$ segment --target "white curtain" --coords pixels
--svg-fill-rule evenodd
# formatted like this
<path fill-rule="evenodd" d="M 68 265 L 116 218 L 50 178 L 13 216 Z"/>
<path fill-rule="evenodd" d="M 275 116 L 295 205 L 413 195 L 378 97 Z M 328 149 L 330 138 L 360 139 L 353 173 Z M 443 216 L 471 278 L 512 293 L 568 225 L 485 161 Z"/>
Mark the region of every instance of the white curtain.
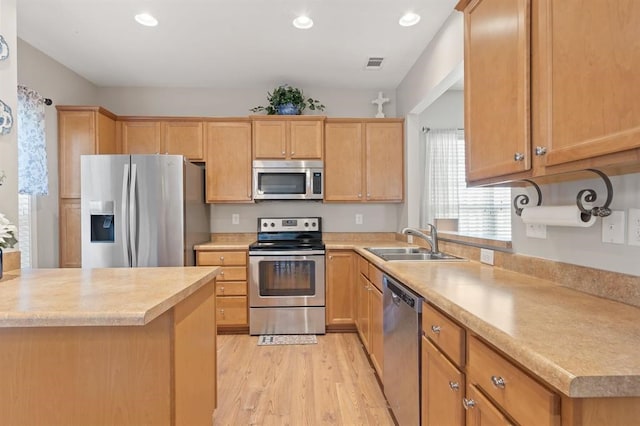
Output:
<path fill-rule="evenodd" d="M 45 130 L 44 98 L 36 92 L 20 85 L 18 89 L 18 174 L 19 194 L 48 195 L 48 178 Z"/>
<path fill-rule="evenodd" d="M 431 129 L 426 131 L 422 162 L 423 178 L 421 199 L 420 226 L 424 228 L 427 223 L 434 223 L 435 218 L 444 219 L 457 219 L 459 208 L 459 185 L 458 181 L 460 158 L 460 154 L 457 129 Z"/>

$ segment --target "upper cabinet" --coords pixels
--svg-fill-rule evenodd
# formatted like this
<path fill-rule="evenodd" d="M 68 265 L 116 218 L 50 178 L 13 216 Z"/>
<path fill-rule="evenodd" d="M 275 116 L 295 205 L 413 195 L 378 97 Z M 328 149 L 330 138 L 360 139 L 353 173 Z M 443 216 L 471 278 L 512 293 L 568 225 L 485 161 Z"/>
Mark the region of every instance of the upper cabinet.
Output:
<path fill-rule="evenodd" d="M 167 121 L 162 123 L 162 139 L 163 147 L 162 151 L 168 154 L 183 155 L 192 161 L 205 161 L 204 126 L 202 120 L 197 121 Z"/>
<path fill-rule="evenodd" d="M 525 178 L 548 176 L 595 167 L 618 173 L 637 171 L 640 155 L 640 74 L 634 71 L 640 67 L 637 31 L 640 21 L 640 5 L 610 0 L 586 2 L 577 0 L 556 1 L 546 0 L 462 0 L 457 7 L 465 13 L 465 128 L 467 148 L 467 180 L 473 184 L 495 183 Z"/>
<path fill-rule="evenodd" d="M 94 154 L 113 154 L 118 152 L 116 137 L 115 115 L 99 107 L 57 106 L 58 114 L 59 173 L 59 198 L 80 198 L 80 156 Z"/>
<path fill-rule="evenodd" d="M 157 154 L 162 152 L 161 147 L 161 121 L 122 121 L 120 124 L 122 150 L 124 154 Z"/>
<path fill-rule="evenodd" d="M 205 127 L 206 141 L 206 202 L 252 202 L 252 166 L 251 143 L 251 122 L 247 119 L 239 119 L 234 121 L 217 121 L 207 122 Z"/>
<path fill-rule="evenodd" d="M 402 119 L 327 119 L 325 126 L 325 201 L 356 202 L 399 202 L 403 200 L 404 188 L 404 136 Z"/>
<path fill-rule="evenodd" d="M 124 118 L 118 121 L 122 150 L 126 154 L 164 154 L 183 155 L 191 161 L 204 161 L 205 157 L 204 142 L 204 125 L 202 120 L 198 118 L 172 119 L 167 120 L 139 118 Z"/>
<path fill-rule="evenodd" d="M 321 160 L 323 156 L 323 128 L 324 116 L 252 116 L 253 128 L 253 149 L 254 159 L 286 160 L 290 159 L 299 160 Z"/>

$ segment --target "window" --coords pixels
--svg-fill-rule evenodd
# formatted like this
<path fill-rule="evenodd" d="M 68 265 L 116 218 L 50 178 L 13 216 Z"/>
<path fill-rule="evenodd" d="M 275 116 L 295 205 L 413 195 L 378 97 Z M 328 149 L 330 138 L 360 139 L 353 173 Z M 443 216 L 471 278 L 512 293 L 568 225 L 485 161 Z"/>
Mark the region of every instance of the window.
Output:
<path fill-rule="evenodd" d="M 431 129 L 426 132 L 421 165 L 424 170 L 420 220 L 421 227 L 426 227 L 426 223 L 433 223 L 442 230 L 457 231 L 459 234 L 507 241 L 511 239 L 511 188 L 467 188 L 465 178 L 465 158 L 464 131 L 454 129 Z"/>

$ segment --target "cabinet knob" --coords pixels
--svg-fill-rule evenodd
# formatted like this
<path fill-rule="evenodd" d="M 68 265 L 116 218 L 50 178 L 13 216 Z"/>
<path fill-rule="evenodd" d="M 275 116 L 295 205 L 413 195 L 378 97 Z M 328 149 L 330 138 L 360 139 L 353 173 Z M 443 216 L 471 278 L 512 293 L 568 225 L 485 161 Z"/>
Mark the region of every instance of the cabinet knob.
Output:
<path fill-rule="evenodd" d="M 281 154 L 282 155 L 284 156 L 286 153 L 285 151 L 282 151 Z"/>
<path fill-rule="evenodd" d="M 526 156 L 522 153 L 515 153 L 514 156 L 514 161 L 523 161 L 525 157 Z"/>
<path fill-rule="evenodd" d="M 221 262 L 222 261 L 223 263 L 224 259 L 224 256 L 220 256 L 219 258 Z"/>
<path fill-rule="evenodd" d="M 360 193 L 358 193 L 358 198 L 361 198 L 362 196 L 362 194 Z"/>
<path fill-rule="evenodd" d="M 224 286 L 221 286 L 220 289 L 221 294 L 224 294 L 225 288 L 224 290 Z"/>
<path fill-rule="evenodd" d="M 431 331 L 435 334 L 440 334 L 441 328 L 439 325 L 432 325 L 431 327 Z"/>
<path fill-rule="evenodd" d="M 541 156 L 546 154 L 547 152 L 547 148 L 545 147 L 537 146 L 535 149 L 535 155 L 537 156 Z"/>
<path fill-rule="evenodd" d="M 449 381 L 449 385 L 451 390 L 456 391 L 458 391 L 460 388 L 460 386 L 458 382 L 453 381 Z"/>
<path fill-rule="evenodd" d="M 465 410 L 467 410 L 474 407 L 476 404 L 476 402 L 472 399 L 463 398 L 462 403 Z"/>
<path fill-rule="evenodd" d="M 506 384 L 503 378 L 499 376 L 491 376 L 491 381 L 496 388 L 503 389 L 505 388 Z"/>
<path fill-rule="evenodd" d="M 219 274 L 222 276 L 224 276 L 224 271 L 223 271 Z"/>
<path fill-rule="evenodd" d="M 224 309 L 220 309 L 219 311 L 222 317 L 224 317 Z"/>
<path fill-rule="evenodd" d="M 332 260 L 333 258 L 332 254 L 331 256 L 330 254 L 329 259 Z"/>
<path fill-rule="evenodd" d="M 370 198 L 371 196 L 371 194 L 369 193 L 367 193 L 367 198 Z"/>
<path fill-rule="evenodd" d="M 293 156 L 295 153 L 294 151 L 290 151 L 292 152 L 289 154 Z"/>

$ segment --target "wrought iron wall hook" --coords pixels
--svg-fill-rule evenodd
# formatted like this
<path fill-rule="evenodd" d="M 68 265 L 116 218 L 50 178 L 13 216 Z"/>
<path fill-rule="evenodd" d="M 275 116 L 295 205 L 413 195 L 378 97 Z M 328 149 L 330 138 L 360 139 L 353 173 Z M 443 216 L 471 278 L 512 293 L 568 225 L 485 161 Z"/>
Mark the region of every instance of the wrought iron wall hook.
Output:
<path fill-rule="evenodd" d="M 605 217 L 611 214 L 609 207 L 612 201 L 613 195 L 613 190 L 611 182 L 607 175 L 600 171 L 595 169 L 585 169 L 588 171 L 595 173 L 601 177 L 605 184 L 607 192 L 607 197 L 603 206 L 597 207 L 593 207 L 590 209 L 585 208 L 583 203 L 585 202 L 590 203 L 595 202 L 597 198 L 597 194 L 595 190 L 591 189 L 586 189 L 579 191 L 576 200 L 577 205 L 583 215 L 587 215 L 599 217 Z"/>
<path fill-rule="evenodd" d="M 521 216 L 524 206 L 528 205 L 530 200 L 528 194 L 518 194 L 514 199 L 513 204 L 515 211 L 516 215 Z M 528 179 L 524 179 L 521 181 L 531 184 L 535 189 L 537 193 L 537 197 L 538 201 L 536 206 L 540 206 L 542 202 L 542 197 L 540 187 L 534 182 Z"/>

